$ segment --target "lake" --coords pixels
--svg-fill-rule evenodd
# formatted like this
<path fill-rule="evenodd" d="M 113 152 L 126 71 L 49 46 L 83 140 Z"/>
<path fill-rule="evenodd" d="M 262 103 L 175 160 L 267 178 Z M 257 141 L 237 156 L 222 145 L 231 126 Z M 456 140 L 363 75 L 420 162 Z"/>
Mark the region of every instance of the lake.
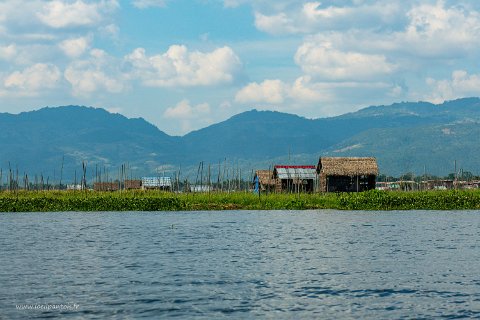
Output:
<path fill-rule="evenodd" d="M 59 316 L 70 318 L 191 318 L 206 319 L 227 317 L 238 318 L 320 318 L 324 319 L 351 318 L 433 318 L 480 317 L 480 211 L 449 211 L 359 212 L 321 210 L 317 211 L 255 211 L 180 212 L 27 213 L 0 213 L 0 319 L 45 318 Z"/>

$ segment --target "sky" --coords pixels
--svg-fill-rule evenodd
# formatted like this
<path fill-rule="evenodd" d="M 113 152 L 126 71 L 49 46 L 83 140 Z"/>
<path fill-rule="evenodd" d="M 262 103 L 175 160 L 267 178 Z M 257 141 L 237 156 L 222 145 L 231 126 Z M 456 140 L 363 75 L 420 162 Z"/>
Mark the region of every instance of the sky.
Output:
<path fill-rule="evenodd" d="M 281 0 L 96 0 L 1 0 L 0 5 L 0 112 L 16 113 L 38 109 L 46 106 L 79 105 L 98 107 L 130 117 L 142 117 L 170 135 L 182 135 L 252 109 L 288 112 L 311 118 L 327 117 L 355 111 L 364 107 L 404 101 L 426 101 L 437 103 L 462 97 L 480 96 L 480 0 L 404 0 L 400 1 L 354 0 L 319 1 Z"/>

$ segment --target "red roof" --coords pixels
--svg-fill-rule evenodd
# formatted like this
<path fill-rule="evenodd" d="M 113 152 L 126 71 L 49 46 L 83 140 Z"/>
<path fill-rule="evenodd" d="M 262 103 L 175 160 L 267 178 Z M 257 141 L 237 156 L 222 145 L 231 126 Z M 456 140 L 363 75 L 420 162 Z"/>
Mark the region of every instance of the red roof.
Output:
<path fill-rule="evenodd" d="M 275 165 L 274 168 L 284 168 L 301 169 L 316 169 L 316 166 L 314 165 Z"/>

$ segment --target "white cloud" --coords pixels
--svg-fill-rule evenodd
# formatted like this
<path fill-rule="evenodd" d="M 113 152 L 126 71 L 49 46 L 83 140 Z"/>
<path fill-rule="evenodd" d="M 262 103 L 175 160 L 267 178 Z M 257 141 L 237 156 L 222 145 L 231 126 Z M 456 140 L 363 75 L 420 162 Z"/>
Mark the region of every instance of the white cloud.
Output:
<path fill-rule="evenodd" d="M 180 45 L 172 45 L 164 54 L 147 57 L 144 48 L 138 48 L 124 58 L 132 66 L 132 76 L 141 80 L 146 86 L 159 87 L 169 87 L 208 86 L 228 83 L 232 83 L 239 72 L 241 67 L 241 61 L 231 48 L 227 47 L 218 48 L 211 52 L 205 53 L 197 51 L 189 52 L 186 46 Z"/>
<path fill-rule="evenodd" d="M 394 28 L 398 22 L 402 6 L 398 4 L 381 1 L 353 1 L 353 3 L 337 2 L 332 2 L 331 6 L 328 1 L 320 2 L 314 1 L 308 2 L 298 1 L 291 5 L 288 3 L 283 6 L 276 5 L 282 10 L 275 12 L 271 7 L 266 9 L 267 13 L 262 13 L 262 10 L 255 10 L 255 26 L 260 30 L 272 34 L 282 35 L 283 34 L 309 33 L 324 32 L 330 30 L 343 30 L 353 28 L 374 28 L 379 25 L 389 26 L 390 28 Z"/>
<path fill-rule="evenodd" d="M 88 3 L 81 0 L 77 0 L 74 2 L 70 2 L 55 0 L 44 4 L 41 12 L 37 13 L 37 16 L 41 22 L 50 27 L 55 28 L 63 28 L 94 25 L 98 23 L 102 20 L 104 12 L 112 11 L 118 7 L 118 2 L 115 0 L 104 0 L 92 3 Z"/>
<path fill-rule="evenodd" d="M 267 103 L 267 104 L 280 106 L 284 104 L 291 105 L 292 102 L 300 103 L 302 104 L 321 101 L 329 101 L 331 98 L 329 91 L 333 84 L 312 82 L 311 77 L 307 76 L 298 77 L 292 84 L 289 84 L 277 79 L 273 80 L 266 80 L 260 83 L 253 82 L 238 91 L 235 97 L 235 101 L 241 103 Z"/>
<path fill-rule="evenodd" d="M 210 106 L 206 103 L 200 104 L 195 106 L 191 106 L 189 100 L 183 100 L 176 105 L 177 106 L 167 108 L 163 115 L 167 118 L 174 119 L 193 119 L 197 117 L 202 114 L 204 115 L 210 113 Z"/>
<path fill-rule="evenodd" d="M 15 44 L 11 44 L 7 46 L 0 46 L 0 59 L 6 60 L 9 61 L 14 59 L 14 58 L 17 54 L 17 47 Z"/>
<path fill-rule="evenodd" d="M 167 1 L 165 0 L 134 0 L 133 3 L 134 6 L 140 9 L 144 9 L 152 7 L 165 7 Z"/>
<path fill-rule="evenodd" d="M 87 50 L 89 46 L 91 41 L 89 37 L 80 37 L 78 38 L 69 39 L 62 41 L 59 45 L 60 49 L 68 56 L 72 58 L 76 58 L 80 56 Z"/>
<path fill-rule="evenodd" d="M 423 97 L 426 100 L 435 103 L 441 103 L 446 100 L 450 100 L 463 97 L 480 96 L 480 74 L 473 74 L 469 75 L 467 71 L 462 70 L 458 70 L 453 72 L 450 79 L 437 80 L 430 78 L 427 79 L 427 84 L 432 90 L 430 94 Z"/>
<path fill-rule="evenodd" d="M 125 78 L 116 67 L 117 63 L 115 59 L 102 50 L 96 49 L 92 49 L 87 59 L 75 61 L 68 65 L 64 73 L 65 79 L 71 84 L 74 96 L 87 96 L 95 92 L 106 91 L 112 93 L 119 93 L 126 89 Z"/>
<path fill-rule="evenodd" d="M 351 111 L 352 107 L 357 109 L 363 105 L 372 103 L 376 103 L 380 104 L 390 100 L 392 96 L 399 97 L 404 94 L 398 85 L 380 81 L 367 81 L 363 82 L 353 81 L 316 81 L 307 74 L 298 78 L 291 83 L 286 83 L 280 80 L 266 80 L 261 83 L 251 83 L 238 91 L 235 98 L 236 103 L 245 103 L 266 104 L 268 109 L 274 109 L 279 111 L 290 112 L 295 109 L 297 113 L 306 115 L 323 116 L 332 116 Z"/>
<path fill-rule="evenodd" d="M 119 36 L 120 31 L 118 26 L 117 25 L 112 23 L 105 26 L 99 28 L 99 31 L 101 35 L 109 37 L 113 39 L 117 39 Z"/>
<path fill-rule="evenodd" d="M 321 79 L 342 80 L 357 80 L 355 81 L 367 80 L 392 73 L 396 67 L 387 61 L 385 56 L 381 55 L 366 54 L 358 52 L 344 52 L 334 49 L 330 43 L 318 43 L 310 41 L 300 46 L 295 55 L 295 61 L 302 69 L 307 74 L 313 77 Z"/>
<path fill-rule="evenodd" d="M 258 12 L 255 12 L 255 25 L 259 30 L 267 32 L 273 34 L 285 34 L 300 33 L 301 29 L 293 23 L 292 19 L 288 17 L 287 13 L 280 13 L 273 15 L 268 16 L 262 14 Z"/>
<path fill-rule="evenodd" d="M 180 122 L 181 130 L 182 134 L 186 133 L 192 130 L 194 124 L 198 128 L 199 126 L 211 124 L 213 122 L 210 118 L 211 109 L 208 103 L 204 103 L 192 106 L 188 100 L 184 99 L 176 105 L 172 107 L 167 108 L 164 113 L 164 117 L 168 119 L 178 120 Z"/>
<path fill-rule="evenodd" d="M 242 103 L 259 102 L 263 102 L 271 104 L 279 104 L 284 102 L 284 100 L 288 93 L 287 87 L 282 81 L 278 80 L 266 80 L 259 84 L 255 82 L 249 84 L 236 93 L 235 101 Z"/>
<path fill-rule="evenodd" d="M 290 92 L 291 97 L 298 101 L 313 102 L 331 100 L 332 98 L 328 91 L 321 88 L 318 84 L 312 83 L 311 77 L 307 76 L 303 76 L 296 79 L 291 87 Z"/>
<path fill-rule="evenodd" d="M 463 54 L 467 48 L 477 47 L 480 43 L 480 16 L 479 12 L 474 10 L 468 11 L 460 6 L 447 6 L 444 1 L 437 1 L 436 4 L 422 4 L 414 7 L 405 14 L 409 20 L 404 32 L 398 33 L 392 41 L 396 41 L 399 49 L 406 49 L 425 56 L 457 56 L 459 52 Z"/>
<path fill-rule="evenodd" d="M 41 89 L 51 89 L 56 87 L 61 78 L 61 72 L 55 65 L 38 63 L 21 71 L 16 71 L 6 76 L 3 82 L 4 88 L 11 91 L 16 95 L 27 96 L 37 95 Z"/>
<path fill-rule="evenodd" d="M 480 2 L 442 0 L 389 2 L 375 0 L 313 1 L 281 1 L 283 7 L 275 1 L 276 7 L 264 5 L 259 1 L 251 1 L 255 14 L 255 24 L 259 30 L 279 36 L 291 34 L 305 34 L 303 42 L 297 49 L 294 60 L 304 73 L 290 84 L 278 79 L 282 86 L 269 98 L 264 93 L 270 86 L 257 82 L 251 83 L 236 93 L 236 102 L 257 102 L 295 106 L 305 110 L 319 103 L 328 103 L 331 107 L 322 109 L 325 113 L 336 114 L 339 110 L 348 111 L 347 106 L 381 104 L 412 97 L 436 101 L 480 94 L 480 90 L 476 90 L 478 75 L 459 72 L 454 73 L 451 80 L 428 80 L 428 85 L 417 85 L 427 75 L 440 73 L 447 68 L 466 69 L 478 66 L 477 58 L 480 53 Z M 243 4 L 242 0 L 228 2 L 232 6 Z M 430 86 L 431 95 L 425 94 Z"/>

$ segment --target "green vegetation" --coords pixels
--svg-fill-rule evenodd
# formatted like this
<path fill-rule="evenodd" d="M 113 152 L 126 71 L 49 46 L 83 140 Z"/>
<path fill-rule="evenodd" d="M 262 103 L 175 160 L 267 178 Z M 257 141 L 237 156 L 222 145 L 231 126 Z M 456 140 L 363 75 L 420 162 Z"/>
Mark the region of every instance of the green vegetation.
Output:
<path fill-rule="evenodd" d="M 114 192 L 45 191 L 41 192 L 27 191 L 0 193 L 0 212 L 37 212 L 60 211 L 182 211 L 205 210 L 286 210 L 319 209 L 364 210 L 410 210 L 414 209 L 439 210 L 453 210 L 480 209 L 480 190 L 398 192 L 375 190 L 363 193 L 321 194 L 272 194 L 259 196 L 251 193 L 236 193 L 176 194 L 156 191 Z"/>

